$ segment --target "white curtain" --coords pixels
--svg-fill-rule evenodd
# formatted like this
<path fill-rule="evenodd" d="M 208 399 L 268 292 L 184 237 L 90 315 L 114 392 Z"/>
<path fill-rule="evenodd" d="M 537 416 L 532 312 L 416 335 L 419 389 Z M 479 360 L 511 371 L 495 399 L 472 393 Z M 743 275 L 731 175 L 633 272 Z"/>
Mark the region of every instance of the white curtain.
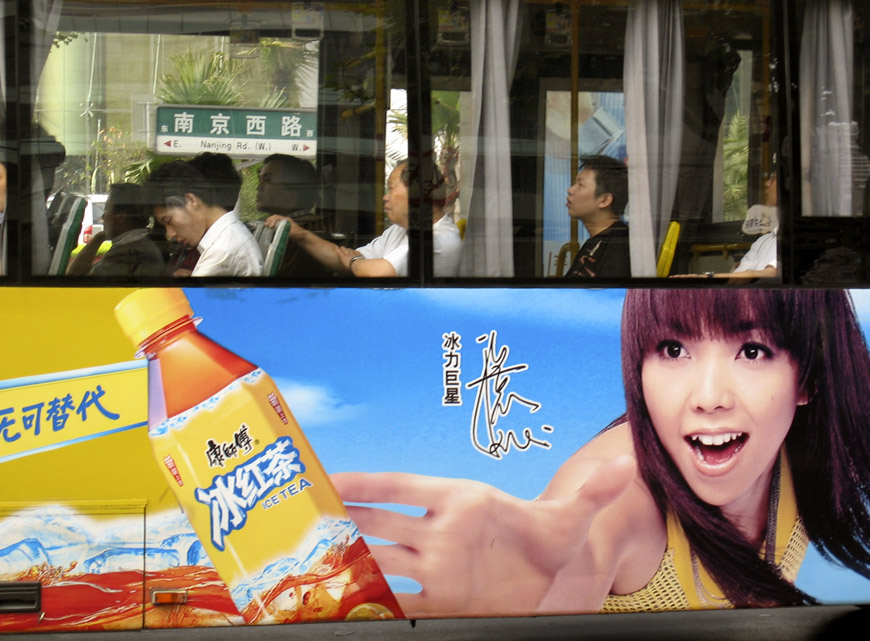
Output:
<path fill-rule="evenodd" d="M 476 140 L 474 144 L 463 149 L 463 162 L 469 162 L 471 167 L 471 193 L 460 274 L 464 276 L 493 277 L 509 277 L 514 275 L 513 254 L 513 232 L 509 95 L 520 44 L 522 0 L 472 0 L 471 5 L 472 85 L 473 107 L 472 135 L 462 140 Z"/>
<path fill-rule="evenodd" d="M 802 190 L 803 214 L 814 216 L 853 216 L 852 199 L 852 119 L 853 29 L 852 6 L 850 0 L 809 0 L 804 19 L 800 58 L 800 97 Z"/>
<path fill-rule="evenodd" d="M 670 220 L 677 186 L 682 138 L 685 65 L 685 51 L 681 0 L 631 0 L 627 21 L 624 72 L 624 81 L 629 179 L 629 217 L 632 275 L 636 277 L 655 277 L 657 250 L 664 238 Z"/>

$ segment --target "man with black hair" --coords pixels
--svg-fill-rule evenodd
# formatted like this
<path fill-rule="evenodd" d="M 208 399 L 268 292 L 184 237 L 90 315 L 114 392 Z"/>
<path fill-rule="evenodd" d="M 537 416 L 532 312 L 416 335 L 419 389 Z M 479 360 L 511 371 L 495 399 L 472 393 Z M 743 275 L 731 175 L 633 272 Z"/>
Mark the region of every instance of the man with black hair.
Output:
<path fill-rule="evenodd" d="M 620 220 L 628 199 L 627 167 L 616 159 L 601 155 L 581 157 L 581 168 L 568 192 L 566 205 L 570 216 L 582 222 L 590 236 L 582 246 L 566 275 L 571 278 L 590 279 L 599 278 L 626 279 L 631 277 L 628 227 Z"/>
<path fill-rule="evenodd" d="M 219 198 L 210 182 L 188 162 L 176 161 L 160 167 L 153 172 L 146 184 L 153 191 L 155 220 L 166 228 L 167 238 L 198 249 L 200 256 L 192 272 L 192 276 L 259 276 L 262 272 L 263 260 L 259 249 L 250 232 L 234 212 L 226 209 L 224 201 Z"/>
<path fill-rule="evenodd" d="M 103 217 L 104 230 L 97 232 L 70 263 L 66 275 L 125 276 L 158 276 L 163 274 L 164 266 L 163 256 L 158 246 L 150 239 L 148 226 L 150 214 L 145 202 L 142 186 L 134 184 L 121 183 L 111 185 Z M 112 247 L 94 266 L 93 261 L 104 240 L 112 240 Z"/>
<path fill-rule="evenodd" d="M 300 222 L 300 218 L 308 215 L 316 203 L 318 182 L 316 170 L 310 162 L 286 154 L 273 154 L 265 159 L 259 174 L 259 182 L 257 192 L 257 210 L 276 216 L 292 218 Z"/>
<path fill-rule="evenodd" d="M 190 165 L 199 171 L 210 183 L 220 205 L 228 211 L 238 213 L 236 208 L 242 184 L 242 179 L 229 156 L 221 153 L 203 152 L 188 161 Z M 190 276 L 195 267 L 200 255 L 196 247 L 185 247 L 181 246 L 173 255 L 170 260 L 170 273 L 174 276 Z"/>
<path fill-rule="evenodd" d="M 236 170 L 231 158 L 225 154 L 208 152 L 203 152 L 188 161 L 190 165 L 202 174 L 212 187 L 219 205 L 227 211 L 235 211 L 243 180 Z"/>
<path fill-rule="evenodd" d="M 318 214 L 312 211 L 317 201 L 318 177 L 316 169 L 309 161 L 285 154 L 272 154 L 265 159 L 259 174 L 256 203 L 259 210 L 270 215 L 263 223 L 265 227 L 273 228 L 282 220 L 291 221 L 322 238 L 322 219 Z M 278 273 L 282 275 L 305 278 L 325 278 L 331 274 L 331 270 L 297 244 L 289 244 Z"/>

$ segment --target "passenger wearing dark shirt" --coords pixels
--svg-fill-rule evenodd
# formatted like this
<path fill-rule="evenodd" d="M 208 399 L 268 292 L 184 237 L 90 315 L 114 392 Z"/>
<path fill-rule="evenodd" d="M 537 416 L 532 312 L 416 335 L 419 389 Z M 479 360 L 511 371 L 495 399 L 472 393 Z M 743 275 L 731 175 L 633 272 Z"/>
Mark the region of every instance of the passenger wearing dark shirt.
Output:
<path fill-rule="evenodd" d="M 315 211 L 319 182 L 317 171 L 309 161 L 283 154 L 273 154 L 265 159 L 260 171 L 257 192 L 257 209 L 270 215 L 264 222 L 265 227 L 274 227 L 282 220 L 288 220 L 326 239 L 323 220 L 320 214 Z M 297 244 L 289 243 L 278 274 L 304 278 L 327 278 L 333 273 Z"/>
<path fill-rule="evenodd" d="M 103 216 L 104 230 L 96 233 L 71 262 L 66 271 L 67 275 L 82 276 L 87 275 L 121 277 L 144 276 L 158 276 L 164 273 L 164 259 L 160 248 L 152 241 L 148 227 L 150 219 L 150 207 L 146 206 L 143 188 L 137 184 L 118 183 L 111 185 Z M 104 240 L 112 241 L 112 247 L 95 265 L 94 261 Z"/>
<path fill-rule="evenodd" d="M 570 216 L 582 222 L 590 236 L 581 248 L 565 277 L 584 279 L 602 278 L 613 279 L 627 279 L 631 277 L 628 227 L 620 219 L 626 205 L 628 196 L 627 168 L 624 164 L 608 156 L 581 156 L 581 168 L 568 192 L 566 205 Z"/>

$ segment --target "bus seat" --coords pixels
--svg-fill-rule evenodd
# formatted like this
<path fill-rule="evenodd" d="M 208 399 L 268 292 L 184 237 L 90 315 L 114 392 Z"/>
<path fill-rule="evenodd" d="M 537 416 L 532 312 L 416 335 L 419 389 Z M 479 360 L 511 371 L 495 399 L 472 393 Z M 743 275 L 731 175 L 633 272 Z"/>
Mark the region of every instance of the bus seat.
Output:
<path fill-rule="evenodd" d="M 678 242 L 681 228 L 679 222 L 675 221 L 671 221 L 663 244 L 660 251 L 657 263 L 657 277 L 662 278 L 669 277 Z"/>
<path fill-rule="evenodd" d="M 49 213 L 49 224 L 58 229 L 57 238 L 54 246 L 48 275 L 64 275 L 73 250 L 77 245 L 79 235 L 81 231 L 87 201 L 84 197 L 73 194 L 59 192 L 54 197 Z M 57 208 L 54 203 L 58 203 Z"/>
<path fill-rule="evenodd" d="M 575 241 L 570 241 L 564 244 L 563 244 L 558 253 L 556 263 L 554 277 L 563 277 L 566 270 L 566 267 L 573 263 L 573 260 L 580 248 L 579 242 Z"/>
<path fill-rule="evenodd" d="M 262 256 L 265 257 L 275 233 L 275 228 L 266 227 L 263 223 L 263 221 L 247 221 L 246 224 L 251 232 L 260 250 Z"/>
<path fill-rule="evenodd" d="M 271 239 L 265 252 L 263 252 L 264 257 L 263 276 L 274 276 L 279 272 L 286 252 L 289 241 L 290 223 L 285 220 L 281 220 L 272 230 Z"/>

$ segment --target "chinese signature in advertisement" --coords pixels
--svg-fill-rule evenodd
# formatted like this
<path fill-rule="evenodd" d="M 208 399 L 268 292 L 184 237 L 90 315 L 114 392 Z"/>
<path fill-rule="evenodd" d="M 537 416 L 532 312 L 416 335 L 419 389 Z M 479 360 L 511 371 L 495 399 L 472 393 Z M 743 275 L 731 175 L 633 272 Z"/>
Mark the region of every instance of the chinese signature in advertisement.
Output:
<path fill-rule="evenodd" d="M 523 363 L 512 365 L 508 364 L 510 349 L 507 345 L 497 346 L 497 331 L 477 337 L 476 342 L 484 345 L 482 352 L 483 362 L 480 376 L 464 385 L 466 389 L 477 391 L 471 421 L 471 440 L 474 447 L 482 453 L 495 459 L 500 459 L 513 448 L 520 451 L 526 451 L 533 446 L 548 449 L 552 445 L 542 438 L 536 437 L 531 427 L 525 427 L 519 433 L 513 429 L 498 428 L 499 420 L 505 418 L 516 404 L 526 407 L 531 415 L 536 413 L 543 405 L 508 389 L 512 376 L 527 370 L 529 365 Z M 553 426 L 541 425 L 540 430 L 547 433 L 552 432 Z M 455 344 L 459 346 L 459 334 Z"/>

